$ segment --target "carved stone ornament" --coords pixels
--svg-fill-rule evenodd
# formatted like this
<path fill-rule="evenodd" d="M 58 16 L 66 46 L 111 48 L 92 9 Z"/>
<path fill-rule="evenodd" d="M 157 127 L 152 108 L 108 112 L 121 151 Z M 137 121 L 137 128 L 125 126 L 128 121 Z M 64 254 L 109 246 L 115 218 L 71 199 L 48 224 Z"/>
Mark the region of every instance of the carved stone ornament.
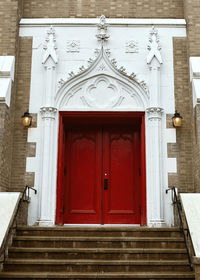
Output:
<path fill-rule="evenodd" d="M 96 70 L 96 72 L 100 72 L 108 70 L 107 69 L 106 65 L 103 63 L 101 64 L 100 64 Z"/>
<path fill-rule="evenodd" d="M 57 112 L 57 109 L 53 107 L 43 107 L 41 108 L 40 109 L 40 114 L 41 112 L 42 119 L 52 119 L 54 120 L 56 116 Z"/>
<path fill-rule="evenodd" d="M 107 41 L 110 36 L 110 35 L 107 34 L 108 23 L 107 25 L 106 21 L 106 17 L 103 15 L 102 14 L 100 18 L 100 22 L 97 26 L 98 30 L 98 34 L 96 36 L 98 39 L 99 40 L 103 43 L 103 42 Z"/>
<path fill-rule="evenodd" d="M 80 41 L 78 40 L 71 40 L 67 41 L 67 52 L 73 52 L 71 53 L 78 52 L 76 53 L 80 52 Z"/>
<path fill-rule="evenodd" d="M 55 30 L 52 25 L 49 30 L 47 32 L 47 36 L 44 43 L 43 48 L 45 51 L 45 52 L 43 56 L 42 62 L 44 65 L 50 56 L 51 58 L 55 64 L 58 62 L 58 57 L 56 51 L 57 48 L 56 43 Z"/>
<path fill-rule="evenodd" d="M 61 88 L 62 86 L 66 81 L 65 80 L 61 78 L 58 82 L 58 88 Z"/>
<path fill-rule="evenodd" d="M 147 48 L 149 51 L 148 55 L 147 56 L 147 64 L 150 64 L 152 61 L 154 57 L 155 57 L 160 64 L 162 64 L 162 60 L 161 53 L 160 54 L 161 47 L 159 39 L 158 32 L 155 28 L 154 26 L 153 26 L 150 32 L 149 40 L 149 44 L 148 44 Z"/>
<path fill-rule="evenodd" d="M 129 53 L 138 53 L 139 51 L 138 44 L 139 43 L 133 40 L 130 41 L 126 41 L 126 51 L 124 52 Z"/>
<path fill-rule="evenodd" d="M 151 108 L 147 108 L 146 111 L 148 114 L 148 119 L 151 120 L 161 120 L 163 111 L 164 111 L 162 108 L 158 107 L 149 107 Z"/>
<path fill-rule="evenodd" d="M 88 107 L 95 108 L 93 107 L 103 109 L 112 108 L 116 107 L 120 105 L 124 99 L 124 97 L 120 95 L 120 90 L 114 80 L 111 79 L 107 77 L 100 77 L 102 76 L 98 77 L 91 84 L 88 80 L 88 83 L 85 89 L 85 94 L 80 97 L 83 104 L 84 105 Z"/>
<path fill-rule="evenodd" d="M 89 58 L 88 63 L 88 67 L 84 66 L 79 67 L 79 71 L 76 73 L 72 72 L 68 73 L 69 77 L 68 75 L 67 81 L 68 81 L 78 76 L 78 75 L 86 73 L 89 69 L 91 69 L 96 62 L 97 61 L 99 60 L 99 57 L 106 56 L 109 62 L 115 70 L 116 70 L 122 75 L 134 81 L 138 84 L 144 89 L 147 94 L 149 90 L 146 83 L 143 81 L 139 81 L 135 73 L 128 74 L 125 67 L 123 66 L 118 66 L 117 63 L 116 59 L 112 58 L 111 60 L 110 55 L 109 49 L 105 49 L 102 45 L 102 48 L 100 49 L 95 49 L 95 54 L 96 58 L 95 59 Z M 95 72 L 104 72 L 108 71 L 108 68 L 104 62 L 102 61 L 95 70 Z M 64 78 L 63 79 L 61 78 L 58 82 L 58 89 L 60 89 L 65 82 L 66 82 Z"/>

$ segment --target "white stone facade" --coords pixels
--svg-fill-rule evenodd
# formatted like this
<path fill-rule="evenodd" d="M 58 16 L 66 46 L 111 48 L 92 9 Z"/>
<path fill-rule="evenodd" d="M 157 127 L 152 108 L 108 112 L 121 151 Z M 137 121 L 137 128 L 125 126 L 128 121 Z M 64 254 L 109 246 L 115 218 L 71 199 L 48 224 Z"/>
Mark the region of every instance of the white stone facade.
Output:
<path fill-rule="evenodd" d="M 164 193 L 168 186 L 168 172 L 176 172 L 176 159 L 167 157 L 167 143 L 176 141 L 175 129 L 166 129 L 166 114 L 173 114 L 175 110 L 174 93 L 173 46 L 173 37 L 186 37 L 185 20 L 151 20 L 111 19 L 107 20 L 101 18 L 101 22 L 97 19 L 25 19 L 21 21 L 20 30 L 20 36 L 33 36 L 33 45 L 30 101 L 29 112 L 38 114 L 37 128 L 29 128 L 28 142 L 36 142 L 36 158 L 27 158 L 27 172 L 35 172 L 35 187 L 38 191 L 38 196 L 32 197 L 29 209 L 29 225 L 38 222 L 42 225 L 55 225 L 56 197 L 57 155 L 58 133 L 58 111 L 142 111 L 146 114 L 146 168 L 147 200 L 147 225 L 152 226 L 173 225 L 173 217 L 170 196 Z"/>

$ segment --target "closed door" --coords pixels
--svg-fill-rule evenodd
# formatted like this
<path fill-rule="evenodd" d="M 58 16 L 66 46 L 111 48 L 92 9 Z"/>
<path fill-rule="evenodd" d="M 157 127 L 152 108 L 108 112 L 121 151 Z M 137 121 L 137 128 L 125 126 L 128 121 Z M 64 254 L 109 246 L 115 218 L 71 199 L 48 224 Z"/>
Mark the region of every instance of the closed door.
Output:
<path fill-rule="evenodd" d="M 141 199 L 140 182 L 140 131 L 135 127 L 123 125 L 104 125 L 99 126 L 89 125 L 69 127 L 66 131 L 65 171 L 64 212 L 64 223 L 87 224 L 140 224 L 140 203 Z"/>

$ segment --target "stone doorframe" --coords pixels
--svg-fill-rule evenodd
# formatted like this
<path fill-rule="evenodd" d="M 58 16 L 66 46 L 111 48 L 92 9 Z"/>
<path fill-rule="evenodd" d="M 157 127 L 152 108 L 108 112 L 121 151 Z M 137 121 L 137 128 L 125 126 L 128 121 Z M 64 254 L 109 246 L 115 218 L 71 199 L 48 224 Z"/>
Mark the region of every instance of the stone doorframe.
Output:
<path fill-rule="evenodd" d="M 43 61 L 45 73 L 45 92 L 43 100 L 43 105 L 40 110 L 40 114 L 42 123 L 41 136 L 41 145 L 40 149 L 41 153 L 40 169 L 39 206 L 39 225 L 44 226 L 51 226 L 55 224 L 57 160 L 59 111 L 138 111 L 145 112 L 146 134 L 146 164 L 147 226 L 166 226 L 166 220 L 165 213 L 171 216 L 171 205 L 164 197 L 164 193 L 163 178 L 166 173 L 163 152 L 162 134 L 163 134 L 165 119 L 165 113 L 160 104 L 160 71 L 162 60 L 158 51 L 150 51 L 147 60 L 151 84 L 148 89 L 145 84 L 137 81 L 134 76 L 128 76 L 122 68 L 117 69 L 115 61 L 110 61 L 103 46 L 96 59 L 93 61 L 88 69 L 82 69 L 79 74 L 75 75 L 72 74 L 70 79 L 63 83 L 55 97 L 55 82 L 57 62 L 56 54 L 51 50 L 50 54 L 45 56 Z"/>

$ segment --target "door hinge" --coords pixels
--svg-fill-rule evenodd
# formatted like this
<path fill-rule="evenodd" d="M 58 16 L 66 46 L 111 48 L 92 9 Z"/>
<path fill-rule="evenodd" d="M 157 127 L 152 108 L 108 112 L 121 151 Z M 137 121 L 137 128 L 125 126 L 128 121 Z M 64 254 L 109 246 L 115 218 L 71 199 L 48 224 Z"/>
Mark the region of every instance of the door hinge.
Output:
<path fill-rule="evenodd" d="M 141 176 L 141 168 L 139 168 L 139 176 Z"/>
<path fill-rule="evenodd" d="M 142 214 L 142 210 L 140 205 L 139 207 L 139 212 L 140 216 Z"/>

